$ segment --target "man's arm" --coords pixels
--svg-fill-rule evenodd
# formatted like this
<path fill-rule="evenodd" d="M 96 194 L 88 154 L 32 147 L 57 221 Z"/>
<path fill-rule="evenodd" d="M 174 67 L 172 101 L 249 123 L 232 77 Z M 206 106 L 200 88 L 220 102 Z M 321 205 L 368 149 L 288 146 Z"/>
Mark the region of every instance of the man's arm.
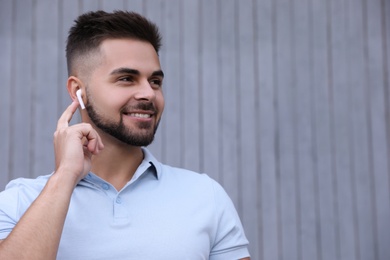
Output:
<path fill-rule="evenodd" d="M 55 259 L 57 254 L 58 247 L 73 188 L 73 184 L 71 180 L 66 180 L 61 173 L 57 172 L 49 179 L 47 184 L 41 193 L 22 217 L 9 235 L 0 245 L 0 259 Z"/>
<path fill-rule="evenodd" d="M 0 244 L 0 259 L 55 259 L 56 257 L 59 244 L 72 193 L 78 182 L 90 171 L 91 159 L 92 154 L 96 154 L 104 147 L 97 133 L 90 125 L 84 124 L 80 124 L 69 127 L 69 123 L 78 106 L 78 102 L 73 102 L 65 111 L 58 122 L 56 133 L 54 135 L 54 142 L 56 162 L 56 169 L 54 174 L 50 177 L 41 193 L 28 209 L 13 229 L 6 239 L 2 240 Z M 82 145 L 85 139 L 88 141 L 86 146 Z"/>

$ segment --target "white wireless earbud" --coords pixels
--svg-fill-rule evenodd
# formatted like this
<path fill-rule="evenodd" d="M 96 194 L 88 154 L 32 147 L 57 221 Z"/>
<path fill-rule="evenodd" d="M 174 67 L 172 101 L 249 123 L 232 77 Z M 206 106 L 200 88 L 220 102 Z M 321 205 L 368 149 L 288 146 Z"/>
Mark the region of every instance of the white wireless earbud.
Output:
<path fill-rule="evenodd" d="M 82 109 L 85 109 L 85 106 L 81 96 L 81 91 L 82 93 L 81 89 L 79 89 L 76 91 L 76 95 L 77 97 L 79 102 Z"/>

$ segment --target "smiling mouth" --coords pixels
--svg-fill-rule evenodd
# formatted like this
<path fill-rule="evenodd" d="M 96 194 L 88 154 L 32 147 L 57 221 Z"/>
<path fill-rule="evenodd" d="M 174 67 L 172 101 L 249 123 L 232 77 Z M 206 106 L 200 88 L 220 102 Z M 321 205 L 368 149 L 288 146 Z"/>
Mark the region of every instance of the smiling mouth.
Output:
<path fill-rule="evenodd" d="M 154 106 L 153 103 L 148 103 L 142 102 L 135 105 L 131 106 L 124 107 L 121 112 L 126 116 L 134 118 L 143 119 L 149 119 L 157 115 L 157 111 Z"/>
<path fill-rule="evenodd" d="M 151 114 L 137 113 L 128 113 L 130 114 L 126 114 L 133 117 L 142 118 L 150 118 L 151 116 Z"/>
<path fill-rule="evenodd" d="M 123 113 L 124 115 L 137 118 L 146 119 L 150 118 L 154 115 L 151 113 L 142 113 L 136 112 L 138 113 L 132 112 L 127 112 Z"/>

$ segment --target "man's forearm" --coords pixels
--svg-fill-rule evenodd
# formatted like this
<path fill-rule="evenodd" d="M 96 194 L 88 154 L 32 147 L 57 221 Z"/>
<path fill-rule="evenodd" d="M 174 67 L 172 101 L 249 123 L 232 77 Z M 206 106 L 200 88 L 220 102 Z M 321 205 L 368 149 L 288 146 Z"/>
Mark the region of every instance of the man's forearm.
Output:
<path fill-rule="evenodd" d="M 69 206 L 71 195 L 75 185 L 72 181 L 69 176 L 65 178 L 61 177 L 61 174 L 54 174 L 48 181 L 41 193 L 22 217 L 7 238 L 0 243 L 0 259 L 12 259 L 16 260 L 23 259 L 40 259 L 56 259 L 57 252 L 65 220 Z"/>

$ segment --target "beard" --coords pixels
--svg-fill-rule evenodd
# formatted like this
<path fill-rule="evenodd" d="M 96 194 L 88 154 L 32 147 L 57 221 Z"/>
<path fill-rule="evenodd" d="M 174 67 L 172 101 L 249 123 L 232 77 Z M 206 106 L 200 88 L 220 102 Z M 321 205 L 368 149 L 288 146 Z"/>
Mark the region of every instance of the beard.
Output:
<path fill-rule="evenodd" d="M 86 105 L 86 110 L 92 122 L 100 129 L 104 132 L 110 135 L 120 141 L 129 145 L 134 146 L 147 146 L 152 143 L 159 124 L 159 120 L 154 127 L 148 122 L 140 122 L 134 127 L 138 129 L 131 129 L 124 124 L 123 119 L 124 114 L 122 112 L 121 114 L 119 122 L 116 122 L 99 114 L 95 108 L 93 100 L 87 92 L 88 100 L 89 101 Z M 126 107 L 127 111 L 134 110 L 143 110 L 154 111 L 156 115 L 156 110 L 153 103 L 147 102 L 140 102 L 135 105 L 131 107 Z"/>

